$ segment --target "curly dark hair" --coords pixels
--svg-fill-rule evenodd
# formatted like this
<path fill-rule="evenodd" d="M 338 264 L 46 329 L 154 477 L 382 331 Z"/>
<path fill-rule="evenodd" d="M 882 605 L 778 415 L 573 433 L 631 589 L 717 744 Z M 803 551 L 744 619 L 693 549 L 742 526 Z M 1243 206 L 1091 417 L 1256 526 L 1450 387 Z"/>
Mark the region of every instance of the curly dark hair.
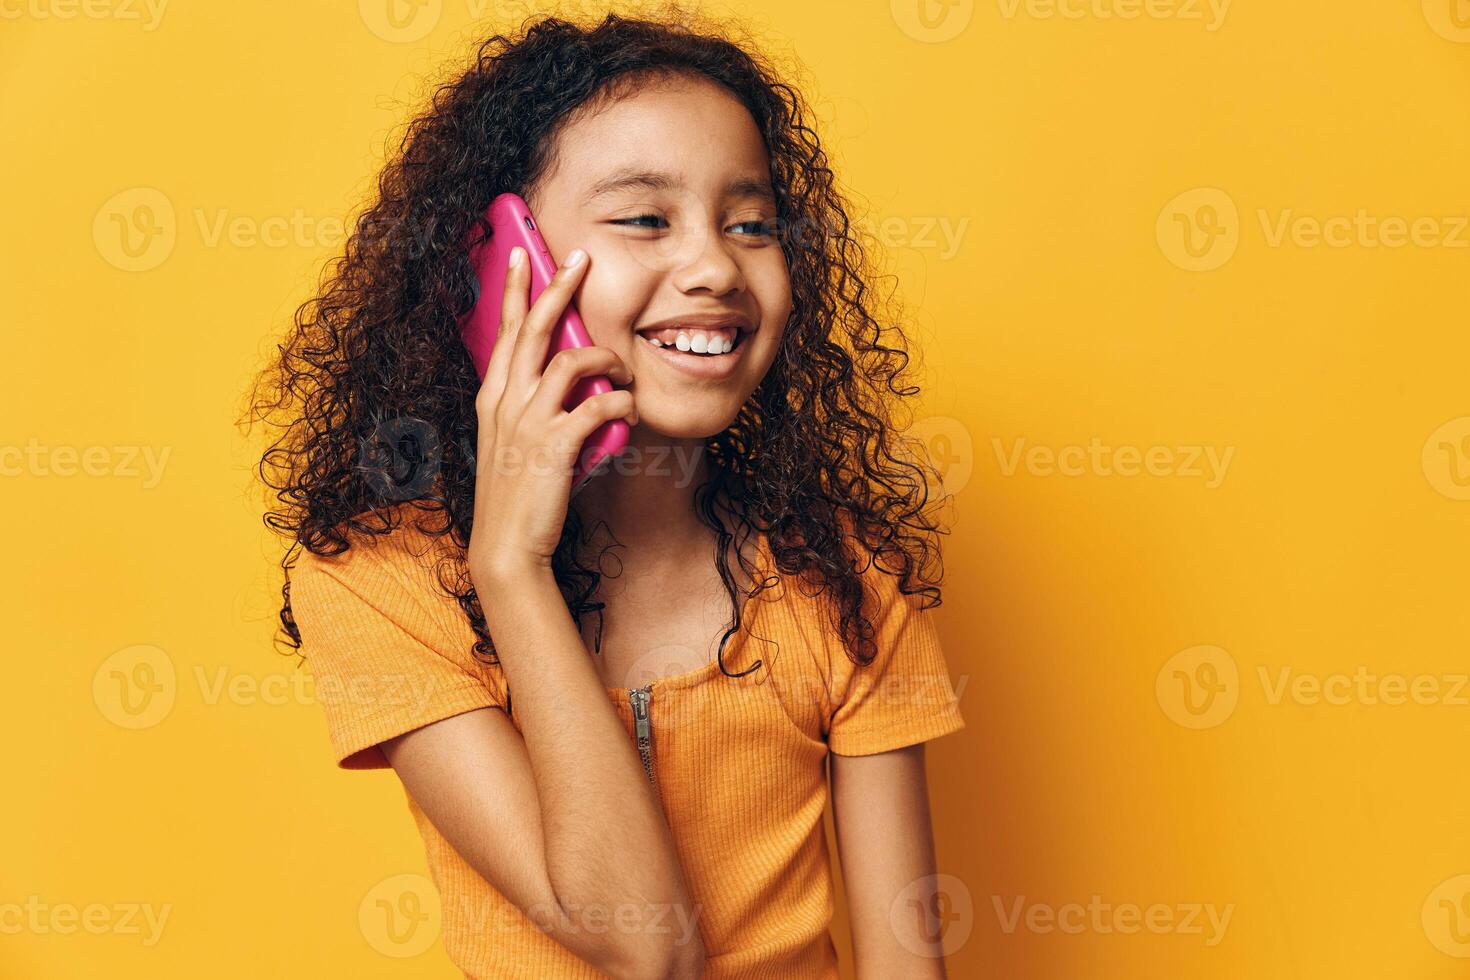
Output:
<path fill-rule="evenodd" d="M 729 428 L 705 441 L 712 477 L 695 489 L 695 510 L 717 534 L 716 564 L 735 613 L 718 649 L 740 628 L 741 606 L 725 552 L 733 537 L 720 512 L 746 533 L 765 532 L 777 570 L 811 583 L 808 594 L 828 593 L 830 621 L 854 662 L 865 667 L 876 656 L 860 575 L 874 564 L 900 579 L 900 591 L 940 605 L 937 534 L 948 533 L 928 514 L 930 466 L 899 431 L 896 410 L 919 389 L 903 382 L 910 360 L 897 316 L 885 315 L 870 283 L 879 278 L 853 228 L 802 98 L 761 58 L 719 31 L 694 29 L 681 11 L 658 21 L 610 14 L 584 26 L 555 16 L 532 19 L 511 35 L 496 34 L 480 43 L 472 65 L 435 89 L 428 108 L 410 122 L 378 179 L 376 197 L 357 219 L 343 252 L 326 266 L 316 295 L 296 311 L 294 327 L 254 384 L 247 415 L 279 432 L 260 460 L 259 474 L 273 495 L 264 523 L 291 540 L 284 557 L 280 630 L 289 654 L 302 646 L 290 603 L 290 571 L 302 548 L 326 556 L 346 551 L 352 534 L 385 535 L 410 518 L 432 537 L 451 535 L 458 559 L 439 564 L 440 586 L 458 599 L 476 634 L 475 657 L 499 663 L 462 556 L 470 538 L 474 493 L 477 376 L 457 331 L 476 296 L 467 242 L 490 233 L 482 214 L 501 192 L 524 193 L 544 170 L 559 122 L 594 99 L 613 98 L 654 77 L 703 76 L 724 86 L 745 104 L 765 140 L 777 202 L 777 234 L 788 262 L 793 312 L 775 362 Z M 595 610 L 601 563 L 581 564 L 582 526 L 573 502 L 552 565 L 574 621 Z M 386 442 L 390 457 L 420 463 L 406 474 L 379 458 Z"/>

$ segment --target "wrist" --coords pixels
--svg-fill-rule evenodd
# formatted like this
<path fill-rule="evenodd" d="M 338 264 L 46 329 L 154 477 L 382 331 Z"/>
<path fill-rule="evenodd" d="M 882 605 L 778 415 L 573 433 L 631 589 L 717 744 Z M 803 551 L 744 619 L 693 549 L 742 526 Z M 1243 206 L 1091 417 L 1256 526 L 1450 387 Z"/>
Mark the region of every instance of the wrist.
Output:
<path fill-rule="evenodd" d="M 555 584 L 555 578 L 549 562 L 522 556 L 499 556 L 477 562 L 470 569 L 470 577 L 483 606 L 485 602 L 542 587 L 548 583 Z"/>

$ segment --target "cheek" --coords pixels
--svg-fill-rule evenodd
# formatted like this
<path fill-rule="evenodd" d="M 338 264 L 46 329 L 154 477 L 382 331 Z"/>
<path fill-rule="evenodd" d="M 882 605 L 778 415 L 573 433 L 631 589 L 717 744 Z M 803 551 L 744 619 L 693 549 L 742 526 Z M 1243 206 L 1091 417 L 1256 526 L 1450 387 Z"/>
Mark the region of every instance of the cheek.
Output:
<path fill-rule="evenodd" d="M 597 264 L 599 258 L 594 254 L 593 264 L 573 300 L 594 344 L 622 351 L 632 339 L 631 329 L 647 299 L 647 288 L 637 269 L 610 268 L 610 263 Z"/>
<path fill-rule="evenodd" d="M 760 304 L 760 313 L 765 325 L 775 332 L 780 332 L 791 315 L 791 277 L 786 270 L 785 256 L 776 252 L 775 262 L 766 264 L 751 275 L 750 284 Z"/>

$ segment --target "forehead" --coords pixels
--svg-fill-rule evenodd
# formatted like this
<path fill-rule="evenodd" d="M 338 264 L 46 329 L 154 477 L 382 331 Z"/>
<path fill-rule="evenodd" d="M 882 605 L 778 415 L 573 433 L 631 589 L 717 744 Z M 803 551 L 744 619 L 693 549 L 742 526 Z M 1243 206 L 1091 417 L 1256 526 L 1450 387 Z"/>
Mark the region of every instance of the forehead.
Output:
<path fill-rule="evenodd" d="M 764 141 L 750 113 L 732 93 L 710 80 L 680 76 L 645 84 L 636 91 L 570 119 L 556 134 L 552 168 L 540 183 L 562 200 L 573 194 L 577 204 L 596 203 L 591 197 L 600 189 L 609 201 L 620 189 L 657 190 L 648 180 L 626 180 L 632 174 L 666 174 L 678 188 L 718 198 L 745 179 L 769 185 L 769 164 Z"/>

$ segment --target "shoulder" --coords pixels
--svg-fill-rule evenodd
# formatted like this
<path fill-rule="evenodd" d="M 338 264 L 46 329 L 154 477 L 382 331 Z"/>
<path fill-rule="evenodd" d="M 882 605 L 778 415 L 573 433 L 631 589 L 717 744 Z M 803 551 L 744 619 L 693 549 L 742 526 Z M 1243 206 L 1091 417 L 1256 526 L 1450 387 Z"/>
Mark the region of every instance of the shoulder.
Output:
<path fill-rule="evenodd" d="M 862 635 L 863 663 L 854 662 L 845 650 L 830 659 L 827 731 L 829 747 L 835 755 L 867 755 L 889 751 L 955 731 L 965 726 L 936 623 L 930 612 L 938 595 L 922 572 L 930 552 L 928 543 L 921 554 L 857 545 L 857 566 L 863 592 L 862 611 L 865 622 L 857 625 Z M 903 591 L 907 572 L 909 592 Z"/>
<path fill-rule="evenodd" d="M 368 608 L 393 621 L 416 626 L 415 632 L 458 633 L 453 620 L 460 608 L 452 590 L 462 567 L 462 552 L 448 534 L 434 533 L 445 525 L 444 515 L 401 506 L 388 512 L 362 515 L 353 522 L 359 526 L 342 529 L 347 548 L 335 553 L 304 549 L 290 570 L 290 593 L 293 610 L 310 618 L 357 613 Z"/>
<path fill-rule="evenodd" d="M 434 567 L 447 560 L 453 561 L 459 551 L 448 534 L 440 532 L 446 528 L 446 517 L 440 512 L 429 512 L 399 506 L 386 511 L 364 513 L 338 529 L 338 543 L 316 550 L 304 548 L 292 571 L 297 574 L 356 577 L 403 574 L 414 575 L 417 568 Z"/>

